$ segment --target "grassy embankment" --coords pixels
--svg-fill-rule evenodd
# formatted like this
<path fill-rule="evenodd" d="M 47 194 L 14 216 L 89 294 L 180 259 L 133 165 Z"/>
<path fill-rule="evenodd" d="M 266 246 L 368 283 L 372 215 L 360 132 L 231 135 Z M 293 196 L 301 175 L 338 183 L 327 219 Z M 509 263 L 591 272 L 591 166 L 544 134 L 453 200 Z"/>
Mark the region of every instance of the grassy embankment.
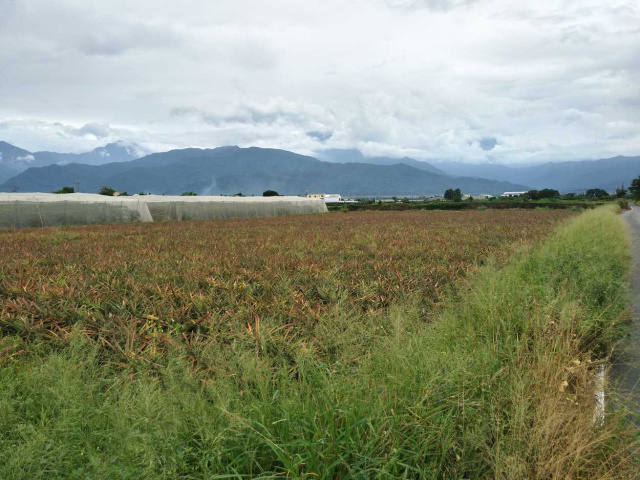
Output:
<path fill-rule="evenodd" d="M 372 304 L 343 316 L 351 302 L 346 292 L 326 292 L 328 308 L 314 325 L 296 330 L 288 322 L 279 327 L 260 316 L 232 334 L 212 325 L 208 332 L 161 329 L 159 315 L 147 315 L 152 326 L 133 331 L 122 315 L 150 308 L 128 289 L 129 303 L 101 291 L 102 300 L 109 303 L 102 320 L 113 323 L 113 336 L 94 331 L 89 305 L 68 307 L 63 297 L 40 306 L 40 317 L 57 308 L 64 327 L 38 329 L 14 307 L 22 302 L 24 313 L 37 307 L 10 290 L 16 286 L 4 278 L 4 292 L 11 305 L 3 310 L 4 358 L 0 376 L 0 478 L 217 478 L 267 477 L 354 478 L 621 478 L 633 471 L 631 435 L 614 416 L 599 430 L 592 425 L 593 403 L 590 369 L 618 337 L 626 305 L 627 241 L 621 220 L 609 210 L 599 209 L 583 214 L 559 229 L 549 240 L 504 266 L 486 265 L 463 292 L 439 310 L 434 320 L 426 323 L 422 295 L 401 296 L 373 314 Z M 151 298 L 167 308 L 174 301 L 173 319 L 179 315 L 185 292 L 164 291 Z M 50 290 L 65 288 L 64 267 L 48 279 Z M 95 288 L 133 288 L 112 275 Z M 153 339 L 140 345 L 135 334 Z M 461 215 L 491 216 L 497 211 Z M 526 212 L 537 216 L 556 212 Z"/>

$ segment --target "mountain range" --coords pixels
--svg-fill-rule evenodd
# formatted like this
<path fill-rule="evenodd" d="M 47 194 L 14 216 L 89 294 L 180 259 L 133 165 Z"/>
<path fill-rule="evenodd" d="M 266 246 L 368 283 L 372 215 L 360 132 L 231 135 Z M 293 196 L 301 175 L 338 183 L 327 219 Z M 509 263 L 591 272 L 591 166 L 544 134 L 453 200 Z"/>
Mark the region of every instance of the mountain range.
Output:
<path fill-rule="evenodd" d="M 85 192 L 96 192 L 106 185 L 119 191 L 179 194 L 185 191 L 194 191 L 200 194 L 235 194 L 258 195 L 268 189 L 293 195 L 316 192 L 337 193 L 348 196 L 369 195 L 438 195 L 448 188 L 459 188 L 466 194 L 500 194 L 505 191 L 519 191 L 531 189 L 554 188 L 563 192 L 583 191 L 589 188 L 602 188 L 610 191 L 640 175 L 640 157 L 615 157 L 610 159 L 549 163 L 519 167 L 494 164 L 470 164 L 450 161 L 428 162 L 409 158 L 365 157 L 357 150 L 335 149 L 316 152 L 316 158 L 276 149 L 230 146 L 207 149 L 190 148 L 152 154 L 137 159 L 136 147 L 118 141 L 82 154 L 64 154 L 52 152 L 31 152 L 0 141 L 0 191 L 53 191 L 65 186 L 73 186 Z"/>
<path fill-rule="evenodd" d="M 611 158 L 596 160 L 549 162 L 535 165 L 513 166 L 486 163 L 474 164 L 450 161 L 438 161 L 430 163 L 409 158 L 365 157 L 356 149 L 332 149 L 317 153 L 318 158 L 329 162 L 350 163 L 354 162 L 386 165 L 394 163 L 403 163 L 426 171 L 453 176 L 477 177 L 499 181 L 504 181 L 527 186 L 534 189 L 552 188 L 564 192 L 583 192 L 591 188 L 601 188 L 611 192 L 620 187 L 623 183 L 628 186 L 631 180 L 640 175 L 640 156 L 632 157 L 619 156 Z"/>
<path fill-rule="evenodd" d="M 629 157 L 625 156 L 617 156 L 611 158 L 596 160 L 553 162 L 536 165 L 516 167 L 496 164 L 484 164 L 476 165 L 462 164 L 455 162 L 437 162 L 438 167 L 452 175 L 482 176 L 486 178 L 517 183 L 523 183 L 535 189 L 550 188 L 556 189 L 562 192 L 574 192 L 579 193 L 591 188 L 600 188 L 612 192 L 623 184 L 628 186 L 632 179 L 640 176 L 640 156 Z"/>
<path fill-rule="evenodd" d="M 455 177 L 396 162 L 388 165 L 361 163 L 330 163 L 284 150 L 228 146 L 211 149 L 185 149 L 153 154 L 134 160 L 96 165 L 73 163 L 64 165 L 54 164 L 42 167 L 32 167 L 18 174 L 0 186 L 0 191 L 52 191 L 68 185 L 86 192 L 96 192 L 106 185 L 119 191 L 167 194 L 179 194 L 185 191 L 192 191 L 202 194 L 232 194 L 240 192 L 249 195 L 259 195 L 269 188 L 283 194 L 295 195 L 310 192 L 338 193 L 351 196 L 364 195 L 395 195 L 442 194 L 446 188 L 459 188 L 472 194 L 487 193 L 499 194 L 506 190 L 525 189 L 523 185 L 478 178 Z"/>

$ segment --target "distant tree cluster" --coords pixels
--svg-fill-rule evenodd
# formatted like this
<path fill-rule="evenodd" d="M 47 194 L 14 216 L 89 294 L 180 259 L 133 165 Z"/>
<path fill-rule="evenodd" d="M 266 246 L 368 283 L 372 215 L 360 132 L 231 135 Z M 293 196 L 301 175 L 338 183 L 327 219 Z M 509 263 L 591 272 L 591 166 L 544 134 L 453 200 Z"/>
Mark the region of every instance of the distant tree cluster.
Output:
<path fill-rule="evenodd" d="M 279 196 L 278 192 L 277 192 L 273 190 L 267 190 L 263 192 L 263 197 L 268 197 Z"/>
<path fill-rule="evenodd" d="M 585 192 L 585 196 L 588 198 L 605 198 L 609 196 L 609 194 L 606 190 L 598 188 L 594 188 L 590 189 Z"/>
<path fill-rule="evenodd" d="M 640 176 L 634 179 L 633 179 L 628 189 L 632 198 L 636 200 L 640 200 Z"/>
<path fill-rule="evenodd" d="M 197 193 L 192 191 L 186 191 L 182 193 L 181 196 L 197 196 Z"/>
<path fill-rule="evenodd" d="M 529 200 L 537 200 L 551 198 L 558 198 L 561 196 L 559 191 L 554 189 L 546 188 L 539 190 L 531 190 L 525 193 L 524 197 Z"/>
<path fill-rule="evenodd" d="M 624 198 L 626 197 L 628 192 L 627 191 L 624 187 L 625 186 L 621 186 L 621 188 L 616 189 L 616 191 L 615 196 L 618 198 Z"/>
<path fill-rule="evenodd" d="M 73 187 L 67 186 L 65 186 L 60 189 L 53 192 L 55 194 L 70 194 L 75 193 L 75 189 Z"/>
<path fill-rule="evenodd" d="M 118 192 L 114 189 L 110 187 L 104 185 L 98 193 L 101 195 L 108 196 L 129 196 L 128 192 Z"/>
<path fill-rule="evenodd" d="M 444 193 L 444 199 L 448 201 L 458 202 L 462 201 L 462 195 L 461 191 L 458 187 L 457 189 L 447 189 Z"/>

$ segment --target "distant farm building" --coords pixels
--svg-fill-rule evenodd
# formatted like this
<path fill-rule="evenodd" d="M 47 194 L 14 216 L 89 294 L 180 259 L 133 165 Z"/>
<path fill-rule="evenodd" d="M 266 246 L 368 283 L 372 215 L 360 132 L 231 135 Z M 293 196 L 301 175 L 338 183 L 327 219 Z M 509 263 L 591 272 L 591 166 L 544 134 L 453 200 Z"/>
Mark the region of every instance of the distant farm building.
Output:
<path fill-rule="evenodd" d="M 344 201 L 341 196 L 340 194 L 307 194 L 307 198 L 317 199 L 321 199 L 324 200 L 325 204 L 335 203 L 339 203 Z"/>
<path fill-rule="evenodd" d="M 527 193 L 527 191 L 521 191 L 519 192 L 504 192 L 501 196 L 502 198 L 506 198 L 513 197 L 521 196 Z"/>

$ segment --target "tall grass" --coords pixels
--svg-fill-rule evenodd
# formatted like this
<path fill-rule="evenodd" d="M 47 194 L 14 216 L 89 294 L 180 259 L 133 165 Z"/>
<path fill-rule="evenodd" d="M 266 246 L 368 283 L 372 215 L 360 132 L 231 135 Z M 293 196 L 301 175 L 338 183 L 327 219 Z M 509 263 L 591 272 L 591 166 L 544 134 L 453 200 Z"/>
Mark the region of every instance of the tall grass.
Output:
<path fill-rule="evenodd" d="M 444 478 L 632 478 L 637 453 L 632 430 L 613 414 L 600 429 L 593 425 L 592 367 L 605 359 L 613 342 L 621 336 L 627 299 L 628 241 L 621 221 L 610 208 L 586 212 L 557 230 L 549 240 L 504 266 L 487 264 L 432 322 L 425 322 L 420 298 L 408 297 L 392 304 L 388 310 L 365 318 L 381 330 L 345 320 L 337 308 L 322 319 L 323 345 L 316 345 L 314 339 L 289 338 L 279 329 L 256 321 L 247 327 L 252 349 L 230 337 L 223 353 L 205 341 L 168 342 L 165 356 L 142 356 L 130 351 L 127 363 L 110 361 L 78 321 L 64 350 L 45 348 L 17 337 L 4 337 L 0 348 L 30 348 L 29 354 L 6 358 L 0 372 L 0 478 Z M 315 354 L 318 349 L 344 353 L 328 356 Z M 363 341 L 374 348 L 353 347 Z"/>

